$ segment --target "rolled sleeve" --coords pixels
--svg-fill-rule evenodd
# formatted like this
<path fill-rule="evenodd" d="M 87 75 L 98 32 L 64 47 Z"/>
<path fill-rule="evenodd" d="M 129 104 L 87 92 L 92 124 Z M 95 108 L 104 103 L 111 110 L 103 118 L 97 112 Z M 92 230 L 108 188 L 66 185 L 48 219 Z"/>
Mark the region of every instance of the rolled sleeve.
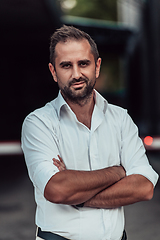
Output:
<path fill-rule="evenodd" d="M 52 158 L 56 158 L 59 153 L 56 140 L 56 136 L 50 131 L 50 127 L 47 126 L 47 121 L 44 123 L 42 119 L 41 119 L 37 116 L 33 114 L 30 114 L 25 120 L 22 127 L 22 149 L 24 153 L 26 163 L 28 170 L 29 176 L 35 187 L 36 186 L 43 194 L 46 185 L 49 180 L 52 176 L 58 172 L 58 170 L 56 166 L 54 166 Z"/>
<path fill-rule="evenodd" d="M 158 180 L 158 175 L 153 169 L 149 163 L 148 159 L 146 155 L 144 146 L 142 140 L 139 138 L 138 133 L 138 129 L 136 125 L 135 125 L 130 117 L 126 112 L 123 122 L 123 124 L 121 134 L 122 140 L 121 153 L 121 157 L 122 165 L 125 167 L 126 171 L 126 175 L 138 174 L 142 175 L 152 182 L 154 186 L 155 186 Z"/>
<path fill-rule="evenodd" d="M 149 166 L 145 166 L 141 165 L 143 166 L 136 167 L 132 169 L 131 169 L 128 171 L 126 173 L 127 176 L 134 174 L 138 174 L 142 175 L 148 179 L 148 180 L 152 182 L 154 186 L 155 186 L 158 180 L 158 175 L 149 164 Z"/>
<path fill-rule="evenodd" d="M 58 172 L 58 169 L 54 169 L 54 168 L 52 165 L 54 164 L 48 161 L 43 161 L 45 162 L 42 162 L 38 165 L 37 166 L 35 169 L 34 175 L 33 177 L 33 181 L 40 190 L 43 194 L 44 192 L 44 190 L 47 183 L 52 176 Z"/>

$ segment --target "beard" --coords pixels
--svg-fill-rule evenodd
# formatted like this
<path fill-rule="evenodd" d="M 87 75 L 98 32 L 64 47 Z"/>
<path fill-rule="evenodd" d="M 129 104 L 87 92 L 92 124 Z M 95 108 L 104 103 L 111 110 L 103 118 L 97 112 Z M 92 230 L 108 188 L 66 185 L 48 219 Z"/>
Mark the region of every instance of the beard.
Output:
<path fill-rule="evenodd" d="M 66 100 L 71 101 L 73 103 L 80 104 L 84 103 L 91 97 L 94 87 L 96 83 L 96 76 L 95 78 L 90 80 L 86 77 L 81 77 L 78 79 L 72 79 L 69 83 L 68 85 L 64 86 L 64 88 L 60 88 L 62 94 L 65 99 Z M 71 89 L 72 84 L 80 82 L 83 81 L 85 85 L 83 88 L 77 88 L 73 90 L 72 91 L 72 87 Z"/>

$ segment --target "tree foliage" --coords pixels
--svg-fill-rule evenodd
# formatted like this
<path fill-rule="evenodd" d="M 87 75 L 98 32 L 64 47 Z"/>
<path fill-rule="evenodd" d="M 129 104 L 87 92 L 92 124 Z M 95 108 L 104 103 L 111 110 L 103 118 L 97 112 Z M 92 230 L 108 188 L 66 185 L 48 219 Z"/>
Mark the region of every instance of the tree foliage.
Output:
<path fill-rule="evenodd" d="M 76 0 L 77 3 L 75 7 L 67 11 L 67 13 L 68 15 L 84 17 L 90 18 L 107 20 L 112 21 L 117 21 L 117 0 Z M 60 0 L 63 1 L 65 0 Z"/>

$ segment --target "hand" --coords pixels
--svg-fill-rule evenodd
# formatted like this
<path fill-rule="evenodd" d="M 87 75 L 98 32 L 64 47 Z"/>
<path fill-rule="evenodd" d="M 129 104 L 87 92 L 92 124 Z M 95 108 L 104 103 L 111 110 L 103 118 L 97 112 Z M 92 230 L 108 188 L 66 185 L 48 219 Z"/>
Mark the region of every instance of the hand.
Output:
<path fill-rule="evenodd" d="M 66 168 L 66 167 L 61 157 L 58 155 L 59 160 L 54 158 L 53 159 L 53 164 L 58 168 L 60 172 L 67 169 Z"/>

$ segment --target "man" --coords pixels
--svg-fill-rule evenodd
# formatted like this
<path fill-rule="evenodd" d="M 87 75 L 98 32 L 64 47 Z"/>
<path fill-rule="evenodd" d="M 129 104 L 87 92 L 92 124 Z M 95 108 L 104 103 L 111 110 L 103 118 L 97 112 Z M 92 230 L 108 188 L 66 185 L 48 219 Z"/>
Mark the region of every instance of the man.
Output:
<path fill-rule="evenodd" d="M 50 59 L 49 68 L 55 82 L 57 82 L 60 90 L 58 97 L 40 109 L 36 110 L 25 119 L 22 130 L 22 145 L 29 174 L 35 188 L 35 198 L 37 206 L 36 215 L 36 224 L 38 227 L 36 239 L 44 239 L 48 240 L 52 239 L 93 240 L 115 240 L 126 239 L 126 235 L 124 229 L 124 219 L 123 206 L 131 204 L 140 201 L 150 200 L 153 195 L 153 190 L 158 178 L 158 176 L 149 164 L 145 154 L 145 150 L 137 132 L 137 128 L 125 110 L 119 107 L 109 104 L 94 88 L 97 79 L 99 75 L 101 62 L 96 45 L 89 35 L 73 27 L 63 26 L 54 33 L 51 38 L 50 49 Z"/>

